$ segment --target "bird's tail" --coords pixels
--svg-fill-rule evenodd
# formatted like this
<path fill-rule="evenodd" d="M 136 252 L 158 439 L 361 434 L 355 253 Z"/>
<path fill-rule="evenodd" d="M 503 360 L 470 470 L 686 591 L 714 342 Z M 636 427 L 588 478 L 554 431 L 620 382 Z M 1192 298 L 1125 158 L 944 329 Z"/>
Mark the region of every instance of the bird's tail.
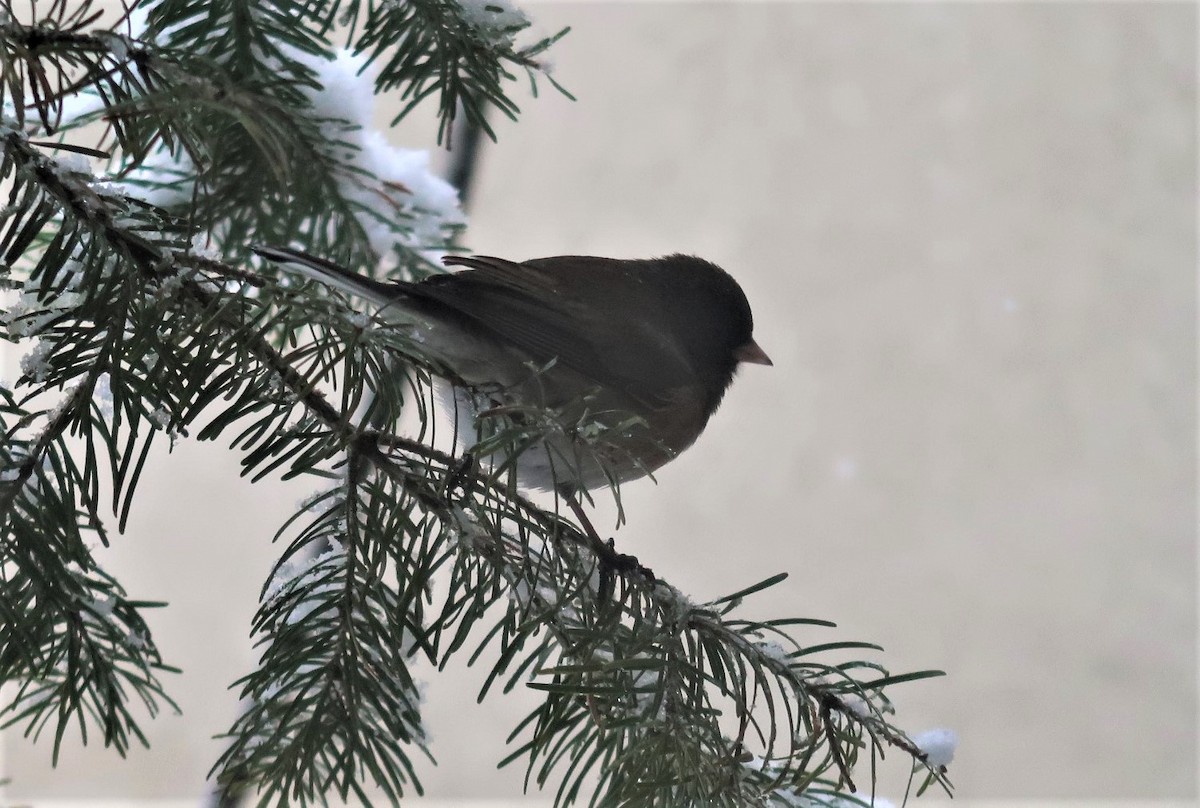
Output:
<path fill-rule="evenodd" d="M 323 258 L 288 248 L 265 246 L 252 246 L 252 250 L 260 256 L 278 264 L 286 270 L 295 272 L 337 289 L 381 305 L 386 305 L 394 300 L 400 290 L 396 285 L 379 281 L 352 271 Z"/>

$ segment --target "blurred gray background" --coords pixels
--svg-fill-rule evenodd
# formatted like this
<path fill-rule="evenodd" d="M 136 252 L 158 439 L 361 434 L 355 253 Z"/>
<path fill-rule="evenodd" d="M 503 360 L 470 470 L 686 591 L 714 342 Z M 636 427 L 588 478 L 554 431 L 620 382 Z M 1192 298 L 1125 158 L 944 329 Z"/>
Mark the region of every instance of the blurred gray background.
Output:
<path fill-rule="evenodd" d="M 751 615 L 832 618 L 840 627 L 803 637 L 878 641 L 893 671 L 942 667 L 950 676 L 894 689 L 902 726 L 956 728 L 962 741 L 951 775 L 962 797 L 971 800 L 1195 799 L 1197 793 L 1196 332 L 1196 6 L 1182 3 L 946 4 L 526 3 L 540 31 L 575 28 L 552 52 L 556 78 L 579 97 L 574 104 L 547 87 L 483 154 L 467 244 L 476 251 L 520 259 L 569 252 L 638 257 L 685 250 L 721 263 L 741 281 L 755 309 L 757 338 L 776 366 L 745 369 L 700 442 L 658 476 L 624 488 L 628 521 L 616 541 L 697 601 L 711 598 L 784 570 L 791 578 L 747 604 Z M 133 596 L 172 602 L 151 622 L 167 659 L 185 670 L 169 684 L 185 713 L 152 722 L 151 746 L 122 761 L 103 749 L 68 747 L 57 771 L 50 770 L 48 738 L 35 746 L 9 732 L 3 762 L 14 801 L 91 797 L 197 800 L 238 705 L 226 686 L 254 665 L 248 623 L 276 550 L 267 541 L 309 486 L 246 482 L 225 446 L 187 443 L 153 458 L 130 528 L 107 556 Z M 458 668 L 429 678 L 429 720 L 441 765 L 421 770 L 431 801 L 519 796 L 521 770 L 496 771 L 505 735 L 533 703 L 527 694 L 473 703 L 485 671 Z M 406 124 L 396 140 L 407 146 L 431 140 L 427 115 Z M 899 802 L 905 778 L 893 771 L 880 791 Z"/>

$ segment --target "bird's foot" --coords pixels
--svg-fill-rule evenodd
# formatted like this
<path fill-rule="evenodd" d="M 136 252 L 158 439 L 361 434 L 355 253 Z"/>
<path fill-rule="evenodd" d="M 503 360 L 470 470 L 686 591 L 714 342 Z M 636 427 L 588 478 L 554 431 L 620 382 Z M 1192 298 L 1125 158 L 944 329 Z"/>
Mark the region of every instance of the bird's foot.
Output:
<path fill-rule="evenodd" d="M 464 499 L 470 496 L 474 486 L 477 469 L 477 461 L 472 453 L 466 451 L 454 466 L 449 469 L 444 485 L 444 491 L 448 499 L 452 496 L 455 489 L 460 488 L 462 493 L 460 499 Z"/>
<path fill-rule="evenodd" d="M 645 578 L 649 583 L 654 583 L 656 579 L 652 570 L 641 564 L 636 556 L 616 552 L 614 539 L 610 538 L 606 541 L 601 540 L 597 537 L 593 537 L 592 548 L 599 559 L 603 569 L 622 575 L 637 574 Z"/>
<path fill-rule="evenodd" d="M 616 552 L 614 540 L 610 538 L 605 542 L 592 533 L 590 543 L 599 563 L 599 584 L 597 590 L 597 601 L 603 605 L 613 599 L 617 577 L 626 578 L 632 575 L 640 576 L 652 585 L 656 580 L 652 571 L 640 563 L 636 556 Z"/>
<path fill-rule="evenodd" d="M 599 567 L 599 585 L 597 595 L 600 602 L 607 602 L 611 597 L 615 588 L 615 576 L 625 577 L 635 573 L 653 585 L 657 580 L 651 570 L 641 564 L 635 556 L 623 554 L 616 551 L 614 539 L 610 538 L 606 541 L 601 539 L 575 495 L 568 491 L 564 496 L 583 529 L 589 547 L 597 558 Z"/>

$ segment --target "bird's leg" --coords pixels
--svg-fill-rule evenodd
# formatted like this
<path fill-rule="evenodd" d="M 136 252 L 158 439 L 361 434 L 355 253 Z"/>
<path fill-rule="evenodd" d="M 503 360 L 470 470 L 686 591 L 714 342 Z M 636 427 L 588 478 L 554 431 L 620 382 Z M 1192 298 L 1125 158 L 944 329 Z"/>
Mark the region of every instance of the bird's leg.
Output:
<path fill-rule="evenodd" d="M 641 564 L 635 556 L 620 553 L 615 550 L 615 543 L 611 538 L 606 541 L 601 538 L 587 516 L 575 493 L 571 492 L 564 496 L 574 515 L 584 529 L 590 545 L 605 570 L 617 572 L 623 574 L 635 572 L 643 576 L 651 582 L 656 580 L 652 571 Z"/>

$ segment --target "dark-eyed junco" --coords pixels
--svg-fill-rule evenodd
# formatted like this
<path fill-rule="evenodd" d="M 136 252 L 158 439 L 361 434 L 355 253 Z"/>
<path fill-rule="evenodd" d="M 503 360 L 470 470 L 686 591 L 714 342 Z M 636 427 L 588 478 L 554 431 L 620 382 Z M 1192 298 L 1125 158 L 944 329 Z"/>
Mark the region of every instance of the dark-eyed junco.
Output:
<path fill-rule="evenodd" d="M 468 268 L 417 282 L 383 282 L 367 278 L 320 258 L 287 249 L 259 247 L 257 253 L 372 303 L 381 319 L 405 327 L 431 358 L 450 369 L 460 390 L 458 401 L 472 417 L 493 406 L 512 412 L 531 407 L 558 411 L 562 433 L 520 454 L 516 474 L 522 487 L 566 492 L 639 478 L 668 462 L 694 442 L 721 401 L 739 363 L 772 364 L 752 336 L 752 314 L 739 284 L 720 267 L 694 256 L 674 255 L 644 261 L 581 256 L 560 256 L 516 262 L 490 257 L 445 257 L 444 264 Z"/>

